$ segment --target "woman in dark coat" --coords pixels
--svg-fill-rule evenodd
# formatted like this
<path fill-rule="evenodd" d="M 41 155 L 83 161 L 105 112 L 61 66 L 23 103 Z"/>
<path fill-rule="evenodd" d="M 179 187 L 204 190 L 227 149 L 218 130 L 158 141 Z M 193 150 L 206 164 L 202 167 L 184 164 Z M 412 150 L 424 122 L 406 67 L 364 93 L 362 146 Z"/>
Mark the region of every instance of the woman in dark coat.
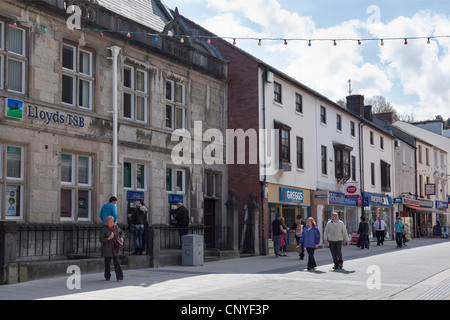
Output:
<path fill-rule="evenodd" d="M 120 242 L 123 246 L 124 240 L 124 232 L 120 229 L 118 225 L 114 225 L 114 217 L 108 216 L 105 220 L 105 225 L 103 225 L 100 231 L 100 235 L 99 239 L 102 244 L 101 252 L 101 256 L 104 257 L 105 265 L 105 271 L 104 273 L 105 279 L 109 281 L 111 276 L 110 269 L 110 265 L 111 259 L 113 259 L 117 282 L 123 280 L 123 273 L 118 260 L 119 253 L 120 247 L 115 247 L 115 241 Z"/>

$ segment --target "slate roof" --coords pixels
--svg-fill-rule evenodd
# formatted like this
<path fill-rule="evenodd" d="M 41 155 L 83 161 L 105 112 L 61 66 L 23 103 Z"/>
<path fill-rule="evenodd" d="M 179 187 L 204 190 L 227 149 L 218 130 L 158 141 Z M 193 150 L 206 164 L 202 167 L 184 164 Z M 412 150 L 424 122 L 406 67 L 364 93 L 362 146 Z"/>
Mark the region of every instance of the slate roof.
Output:
<path fill-rule="evenodd" d="M 169 9 L 162 0 L 96 0 L 97 4 L 117 14 L 137 22 L 158 32 L 162 32 L 166 24 L 174 19 Z"/>

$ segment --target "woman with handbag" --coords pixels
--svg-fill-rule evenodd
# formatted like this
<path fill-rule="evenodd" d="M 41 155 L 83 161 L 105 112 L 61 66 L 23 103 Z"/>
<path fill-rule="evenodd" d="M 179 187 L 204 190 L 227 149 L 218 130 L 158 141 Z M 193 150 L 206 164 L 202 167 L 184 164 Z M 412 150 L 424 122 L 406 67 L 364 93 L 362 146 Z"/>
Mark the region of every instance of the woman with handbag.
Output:
<path fill-rule="evenodd" d="M 111 259 L 113 260 L 116 277 L 117 281 L 123 280 L 123 273 L 118 260 L 119 252 L 120 249 L 123 248 L 124 242 L 124 232 L 118 227 L 120 226 L 114 224 L 114 217 L 108 216 L 105 220 L 105 225 L 103 225 L 100 231 L 100 235 L 99 239 L 102 244 L 101 252 L 101 256 L 104 257 L 105 266 L 105 270 L 104 275 L 106 280 L 109 281 L 111 276 L 110 265 Z"/>

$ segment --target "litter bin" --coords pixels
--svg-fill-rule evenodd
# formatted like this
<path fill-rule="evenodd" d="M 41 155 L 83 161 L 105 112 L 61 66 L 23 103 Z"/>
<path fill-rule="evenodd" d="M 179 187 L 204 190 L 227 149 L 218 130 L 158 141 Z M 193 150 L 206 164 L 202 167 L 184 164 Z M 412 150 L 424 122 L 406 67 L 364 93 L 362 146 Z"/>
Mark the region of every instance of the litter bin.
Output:
<path fill-rule="evenodd" d="M 189 266 L 199 266 L 203 265 L 204 259 L 203 240 L 203 236 L 194 234 L 190 234 L 182 236 L 182 265 Z"/>

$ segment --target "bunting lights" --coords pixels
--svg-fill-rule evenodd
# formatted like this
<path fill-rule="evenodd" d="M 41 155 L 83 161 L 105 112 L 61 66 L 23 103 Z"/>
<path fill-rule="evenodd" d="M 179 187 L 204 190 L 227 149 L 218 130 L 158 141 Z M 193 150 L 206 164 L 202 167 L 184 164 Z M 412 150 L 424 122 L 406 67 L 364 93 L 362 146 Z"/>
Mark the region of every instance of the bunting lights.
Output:
<path fill-rule="evenodd" d="M 151 36 L 156 43 L 160 38 L 169 37 L 179 39 L 180 43 L 185 43 L 187 38 L 206 41 L 209 45 L 215 39 L 219 39 L 230 40 L 233 45 L 237 45 L 238 41 L 242 41 L 247 40 L 252 41 L 256 41 L 258 46 L 262 46 L 263 42 L 279 42 L 287 45 L 292 42 L 305 42 L 310 48 L 313 44 L 313 42 L 328 42 L 334 46 L 338 46 L 339 43 L 344 42 L 354 42 L 361 46 L 365 42 L 378 42 L 382 47 L 386 41 L 403 41 L 404 45 L 408 45 L 410 40 L 423 40 L 425 44 L 430 44 L 432 39 L 445 38 L 450 38 L 450 35 L 425 36 L 405 37 L 364 38 L 275 38 L 277 37 L 269 38 L 237 37 L 204 36 L 202 35 L 176 35 L 158 34 L 143 32 L 136 32 L 124 30 L 103 30 L 87 28 L 68 28 L 67 25 L 44 25 L 33 23 L 26 21 L 22 21 L 6 19 L 1 21 L 8 23 L 15 27 L 19 24 L 30 24 L 36 26 L 45 34 L 49 29 L 69 29 L 70 33 L 89 31 L 98 33 L 100 38 L 107 34 L 122 34 L 127 38 L 132 38 L 136 36 Z"/>

